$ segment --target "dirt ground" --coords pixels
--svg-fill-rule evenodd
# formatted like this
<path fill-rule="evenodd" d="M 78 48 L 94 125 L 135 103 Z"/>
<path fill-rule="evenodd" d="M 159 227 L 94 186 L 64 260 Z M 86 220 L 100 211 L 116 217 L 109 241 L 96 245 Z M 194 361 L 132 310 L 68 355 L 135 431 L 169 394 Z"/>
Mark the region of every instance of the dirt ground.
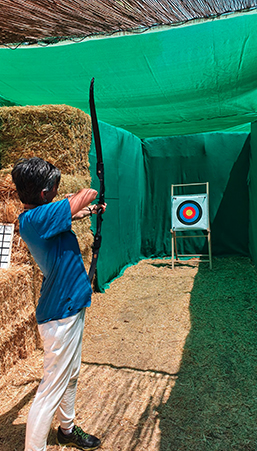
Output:
<path fill-rule="evenodd" d="M 257 274 L 249 259 L 242 257 L 214 258 L 212 271 L 208 264 L 190 260 L 176 265 L 173 271 L 170 260 L 144 260 L 126 269 L 123 276 L 113 281 L 104 294 L 94 293 L 92 305 L 87 311 L 83 344 L 82 365 L 76 403 L 76 422 L 87 431 L 100 437 L 103 442 L 101 450 L 109 451 L 257 451 L 257 437 Z M 0 451 L 23 451 L 26 419 L 34 395 L 42 375 L 43 352 L 37 350 L 29 359 L 19 361 L 0 381 Z M 57 423 L 54 418 L 48 442 L 48 451 L 56 451 L 60 449 L 55 443 Z"/>

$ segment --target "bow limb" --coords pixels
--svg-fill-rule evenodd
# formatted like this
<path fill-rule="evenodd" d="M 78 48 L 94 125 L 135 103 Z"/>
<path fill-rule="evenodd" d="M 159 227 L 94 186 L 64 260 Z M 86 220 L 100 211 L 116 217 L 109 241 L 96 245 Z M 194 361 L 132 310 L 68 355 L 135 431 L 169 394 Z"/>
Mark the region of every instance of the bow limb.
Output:
<path fill-rule="evenodd" d="M 100 184 L 99 197 L 99 203 L 104 205 L 105 199 L 104 195 L 105 191 L 104 178 L 104 165 L 102 155 L 102 150 L 99 130 L 94 99 L 94 78 L 92 78 L 90 85 L 90 98 L 89 98 L 91 118 L 92 122 L 92 128 L 94 137 L 97 159 L 97 176 L 99 179 Z M 96 232 L 94 237 L 94 241 L 92 251 L 92 260 L 89 271 L 88 276 L 91 283 L 96 269 L 97 260 L 102 239 L 101 233 L 102 217 L 102 209 L 100 208 L 97 212 L 97 219 Z"/>

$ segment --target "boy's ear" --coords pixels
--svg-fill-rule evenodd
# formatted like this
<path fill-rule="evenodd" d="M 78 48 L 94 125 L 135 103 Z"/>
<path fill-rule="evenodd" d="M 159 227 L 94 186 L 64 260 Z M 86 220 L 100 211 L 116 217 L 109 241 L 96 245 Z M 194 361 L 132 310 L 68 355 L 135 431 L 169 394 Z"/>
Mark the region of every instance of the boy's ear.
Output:
<path fill-rule="evenodd" d="M 46 191 L 44 188 L 40 193 L 40 197 L 44 203 L 47 201 L 46 195 Z"/>

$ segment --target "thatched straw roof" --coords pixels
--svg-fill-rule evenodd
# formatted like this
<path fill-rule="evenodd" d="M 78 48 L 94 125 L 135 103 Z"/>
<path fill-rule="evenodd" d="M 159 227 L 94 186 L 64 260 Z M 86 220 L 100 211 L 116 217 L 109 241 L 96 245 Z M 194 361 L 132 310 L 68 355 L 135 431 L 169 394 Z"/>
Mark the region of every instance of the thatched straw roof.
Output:
<path fill-rule="evenodd" d="M 1 4 L 0 20 L 1 18 L 0 44 L 17 43 L 36 43 L 42 41 L 42 43 L 49 43 L 68 38 L 81 38 L 97 34 L 110 34 L 120 31 L 140 31 L 160 25 L 166 25 L 182 23 L 195 19 L 214 17 L 224 14 L 257 8 L 257 0 L 92 0 L 88 1 L 84 0 L 4 0 Z"/>

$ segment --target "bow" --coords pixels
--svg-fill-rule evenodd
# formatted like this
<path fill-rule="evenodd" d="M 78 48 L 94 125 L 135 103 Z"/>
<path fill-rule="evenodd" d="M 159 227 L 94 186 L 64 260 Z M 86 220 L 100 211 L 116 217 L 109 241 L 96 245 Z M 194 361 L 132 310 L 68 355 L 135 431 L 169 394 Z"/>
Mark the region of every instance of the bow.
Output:
<path fill-rule="evenodd" d="M 94 99 L 94 78 L 92 78 L 90 85 L 90 94 L 89 99 L 90 109 L 92 124 L 92 129 L 93 131 L 96 150 L 97 160 L 97 175 L 100 182 L 99 201 L 100 205 L 105 203 L 105 199 L 104 195 L 105 191 L 104 178 L 104 166 L 103 162 L 100 136 L 97 118 Z M 94 241 L 92 249 L 92 260 L 88 275 L 90 281 L 91 283 L 96 269 L 97 260 L 102 239 L 101 233 L 102 215 L 102 209 L 100 208 L 97 212 L 97 219 L 96 232 L 94 237 Z"/>

